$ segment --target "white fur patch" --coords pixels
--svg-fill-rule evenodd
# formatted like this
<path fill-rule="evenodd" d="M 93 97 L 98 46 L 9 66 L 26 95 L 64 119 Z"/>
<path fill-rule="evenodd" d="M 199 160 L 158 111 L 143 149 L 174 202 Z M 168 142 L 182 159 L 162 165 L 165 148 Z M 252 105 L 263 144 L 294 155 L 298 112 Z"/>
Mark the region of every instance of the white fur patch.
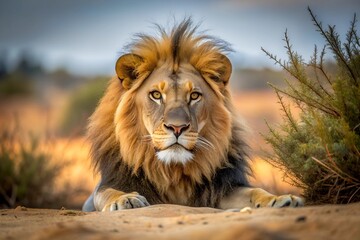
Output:
<path fill-rule="evenodd" d="M 167 149 L 157 152 L 156 155 L 159 160 L 167 164 L 174 163 L 180 163 L 185 164 L 193 158 L 193 154 L 190 152 L 182 148 L 170 148 L 168 149 Z"/>

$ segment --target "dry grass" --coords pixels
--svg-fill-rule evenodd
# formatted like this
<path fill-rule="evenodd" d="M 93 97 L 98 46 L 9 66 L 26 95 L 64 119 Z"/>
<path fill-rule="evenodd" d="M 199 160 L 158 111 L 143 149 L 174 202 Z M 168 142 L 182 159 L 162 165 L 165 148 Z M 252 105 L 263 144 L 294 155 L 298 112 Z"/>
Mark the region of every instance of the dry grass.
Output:
<path fill-rule="evenodd" d="M 72 203 L 72 207 L 80 208 L 95 186 L 97 181 L 100 179 L 94 173 L 91 166 L 91 162 L 89 158 L 89 145 L 87 141 L 83 138 L 69 139 L 64 138 L 60 139 L 55 139 L 53 149 L 53 154 L 58 161 L 62 161 L 67 166 L 60 174 L 55 184 L 55 185 L 59 192 L 68 189 L 73 195 L 71 199 Z"/>
<path fill-rule="evenodd" d="M 247 126 L 247 132 L 245 133 L 245 137 L 252 150 L 252 160 L 253 178 L 251 178 L 251 183 L 255 186 L 262 187 L 275 194 L 284 194 L 288 193 L 297 194 L 301 194 L 300 189 L 288 183 L 287 179 L 284 179 L 283 174 L 279 169 L 275 168 L 263 159 L 263 155 L 264 151 L 271 151 L 271 148 L 266 143 L 261 134 L 267 133 L 268 129 L 265 123 L 265 119 L 269 124 L 278 124 L 281 120 L 281 115 L 282 113 L 275 94 L 271 91 L 248 91 L 240 93 L 234 95 L 235 105 L 239 114 L 243 119 L 245 126 Z M 298 109 L 293 109 L 294 116 L 297 116 L 299 112 Z"/>
<path fill-rule="evenodd" d="M 86 142 L 84 137 L 74 138 L 58 138 L 53 136 L 58 123 L 59 116 L 61 113 L 61 107 L 64 102 L 60 96 L 59 101 L 49 104 L 40 104 L 33 99 L 8 99 L 5 101 L 1 100 L 0 105 L 0 112 L 2 113 L 0 119 L 0 133 L 13 129 L 19 133 L 21 141 L 27 143 L 26 137 L 31 136 L 37 136 L 39 143 L 37 150 L 49 156 L 49 161 L 53 161 L 56 165 L 61 166 L 61 170 L 54 182 L 52 194 L 56 195 L 60 193 L 64 195 L 60 203 L 49 204 L 48 207 L 55 206 L 63 206 L 69 208 L 80 208 L 82 204 L 93 188 L 97 179 L 94 175 L 90 165 L 89 154 L 89 146 Z M 18 140 L 14 140 L 14 145 L 18 144 Z M 16 145 L 11 149 L 17 149 Z M 50 199 L 54 196 L 48 196 Z"/>

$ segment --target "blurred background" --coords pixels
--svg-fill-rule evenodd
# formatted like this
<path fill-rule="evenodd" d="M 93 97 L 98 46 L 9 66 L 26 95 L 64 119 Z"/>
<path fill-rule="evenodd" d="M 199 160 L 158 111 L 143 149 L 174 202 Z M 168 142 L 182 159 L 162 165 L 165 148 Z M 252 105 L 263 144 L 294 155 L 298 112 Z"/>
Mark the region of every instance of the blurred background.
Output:
<path fill-rule="evenodd" d="M 131 41 L 133 35 L 138 32 L 155 33 L 153 22 L 170 28 L 175 21 L 191 15 L 195 23 L 201 23 L 200 29 L 229 42 L 235 51 L 229 55 L 234 67 L 231 85 L 237 108 L 249 130 L 245 136 L 253 150 L 252 154 L 254 173 L 253 183 L 276 193 L 290 192 L 300 194 L 299 190 L 288 184 L 282 174 L 262 160 L 264 151 L 269 151 L 260 133 L 266 134 L 268 130 L 264 120 L 275 126 L 282 118 L 276 96 L 266 82 L 271 82 L 280 86 L 286 75 L 261 51 L 261 47 L 286 60 L 283 38 L 286 28 L 294 48 L 303 56 L 305 61 L 309 61 L 315 45 L 323 46 L 323 41 L 316 31 L 306 8 L 310 6 L 313 11 L 324 24 L 335 25 L 341 34 L 345 34 L 354 13 L 360 9 L 360 1 L 354 0 L 240 0 L 157 1 L 135 0 L 114 1 L 78 0 L 49 1 L 45 0 L 0 0 L 0 207 L 13 207 L 20 204 L 30 207 L 57 208 L 79 208 L 95 185 L 98 177 L 91 169 L 89 155 L 89 146 L 85 138 L 87 120 L 103 93 L 107 82 L 114 73 L 115 60 L 124 52 L 124 46 Z"/>

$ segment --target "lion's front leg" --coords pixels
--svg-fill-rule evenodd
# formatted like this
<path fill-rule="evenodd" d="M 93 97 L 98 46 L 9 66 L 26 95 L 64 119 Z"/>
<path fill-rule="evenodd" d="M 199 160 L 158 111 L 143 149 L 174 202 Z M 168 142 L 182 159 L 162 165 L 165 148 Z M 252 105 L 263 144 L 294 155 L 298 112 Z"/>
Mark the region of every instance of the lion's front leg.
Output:
<path fill-rule="evenodd" d="M 127 193 L 110 188 L 105 188 L 107 189 L 100 190 L 95 193 L 94 203 L 96 210 L 101 211 L 115 211 L 125 209 L 138 208 L 145 207 L 150 205 L 146 199 L 146 198 L 138 194 L 137 192 Z"/>
<path fill-rule="evenodd" d="M 276 208 L 289 207 L 299 207 L 304 205 L 304 199 L 290 194 L 277 196 L 270 193 L 260 188 L 254 188 L 243 187 L 236 189 L 228 196 L 223 199 L 220 203 L 220 208 L 224 209 L 237 208 L 242 209 L 240 208 L 249 207 L 255 208 L 264 207 L 272 207 Z"/>

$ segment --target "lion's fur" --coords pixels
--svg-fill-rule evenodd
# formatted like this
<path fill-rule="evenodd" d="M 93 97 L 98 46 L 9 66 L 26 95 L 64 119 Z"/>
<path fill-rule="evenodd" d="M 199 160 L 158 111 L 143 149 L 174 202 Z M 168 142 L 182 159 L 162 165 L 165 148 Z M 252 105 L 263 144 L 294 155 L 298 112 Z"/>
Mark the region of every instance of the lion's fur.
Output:
<path fill-rule="evenodd" d="M 88 135 L 92 145 L 91 154 L 95 168 L 101 173 L 102 179 L 101 186 L 111 187 L 126 192 L 136 191 L 145 196 L 150 203 L 174 203 L 198 206 L 209 206 L 216 207 L 220 199 L 236 186 L 244 186 L 248 185 L 247 179 L 248 167 L 245 150 L 246 146 L 241 136 L 243 130 L 237 121 L 227 83 L 220 82 L 218 78 L 224 71 L 223 65 L 219 59 L 229 48 L 226 43 L 210 36 L 196 34 L 196 27 L 191 27 L 191 20 L 189 19 L 177 25 L 168 33 L 160 27 L 160 37 L 154 37 L 140 33 L 137 38 L 128 48 L 130 53 L 136 54 L 146 60 L 135 69 L 138 78 L 134 85 L 127 90 L 116 77 L 111 80 L 104 96 L 90 119 L 88 130 Z M 197 151 L 193 160 L 185 165 L 179 164 L 165 164 L 156 159 L 154 148 L 149 144 L 144 144 L 142 137 L 146 131 L 138 110 L 135 99 L 138 89 L 153 70 L 166 64 L 173 72 L 177 72 L 183 62 L 190 63 L 201 75 L 218 97 L 217 105 L 211 106 L 211 111 L 216 112 L 205 126 L 203 131 L 207 138 L 214 146 L 217 151 Z"/>

